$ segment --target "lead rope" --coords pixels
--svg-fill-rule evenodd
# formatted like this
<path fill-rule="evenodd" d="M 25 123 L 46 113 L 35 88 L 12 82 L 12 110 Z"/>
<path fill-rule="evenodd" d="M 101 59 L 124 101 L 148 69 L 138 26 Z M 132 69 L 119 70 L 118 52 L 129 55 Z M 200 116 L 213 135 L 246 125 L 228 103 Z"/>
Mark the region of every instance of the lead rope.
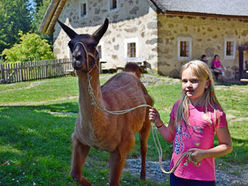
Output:
<path fill-rule="evenodd" d="M 147 104 L 143 104 L 127 109 L 122 110 L 114 111 L 109 110 L 104 107 L 97 102 L 94 94 L 93 89 L 90 82 L 91 81 L 91 77 L 88 72 L 88 83 L 89 81 L 88 88 L 88 92 L 91 98 L 91 104 L 95 106 L 100 110 L 107 113 L 115 115 L 119 115 L 127 113 L 138 108 L 145 107 L 153 108 L 151 106 Z"/>
<path fill-rule="evenodd" d="M 147 104 L 143 104 L 127 109 L 115 111 L 112 111 L 107 109 L 97 102 L 93 89 L 90 82 L 92 78 L 90 75 L 91 70 L 87 72 L 88 82 L 88 92 L 91 98 L 91 104 L 95 106 L 100 110 L 107 113 L 114 115 L 119 115 L 127 113 L 138 108 L 145 107 L 152 108 L 152 106 Z M 176 163 L 173 168 L 169 171 L 165 171 L 162 166 L 162 148 L 158 137 L 156 128 L 154 127 L 155 125 L 153 122 L 152 130 L 152 134 L 156 149 L 157 149 L 159 156 L 159 160 L 160 168 L 163 173 L 170 174 L 174 172 L 177 168 L 185 156 L 189 157 L 189 159 L 191 159 L 190 156 L 192 152 L 186 152 L 181 155 Z M 89 61 L 88 55 L 89 55 L 95 59 L 95 56 L 88 52 L 86 48 L 82 42 L 78 42 L 79 45 L 80 43 L 83 47 L 87 55 L 86 54 L 87 66 L 89 66 L 89 64 L 88 59 Z M 155 132 L 155 137 L 154 135 Z"/>
<path fill-rule="evenodd" d="M 174 172 L 180 164 L 185 156 L 190 159 L 190 156 L 192 152 L 186 152 L 181 155 L 176 163 L 173 168 L 169 171 L 165 171 L 163 167 L 162 166 L 162 149 L 160 141 L 158 137 L 157 130 L 154 126 L 155 126 L 154 122 L 151 123 L 153 123 L 152 128 L 152 134 L 155 146 L 157 150 L 159 157 L 159 162 L 161 171 L 166 174 L 170 174 Z M 88 83 L 89 81 L 88 88 L 88 92 L 91 98 L 91 104 L 95 106 L 100 110 L 107 113 L 115 115 L 119 115 L 127 113 L 138 108 L 145 107 L 152 108 L 152 106 L 147 104 L 142 104 L 128 109 L 115 111 L 111 111 L 107 109 L 101 105 L 97 102 L 94 94 L 93 89 L 90 82 L 92 78 L 91 77 L 88 72 Z M 155 132 L 155 136 L 154 134 Z"/>
<path fill-rule="evenodd" d="M 179 158 L 176 163 L 170 171 L 167 171 L 163 168 L 162 163 L 162 149 L 158 136 L 157 131 L 156 129 L 152 129 L 152 135 L 154 140 L 155 146 L 159 155 L 159 162 L 161 171 L 166 174 L 170 174 L 174 172 L 178 167 L 182 161 L 185 156 L 187 156 L 187 160 L 189 158 L 190 160 L 190 154 L 191 156 L 192 152 L 187 152 L 189 151 L 184 152 Z"/>

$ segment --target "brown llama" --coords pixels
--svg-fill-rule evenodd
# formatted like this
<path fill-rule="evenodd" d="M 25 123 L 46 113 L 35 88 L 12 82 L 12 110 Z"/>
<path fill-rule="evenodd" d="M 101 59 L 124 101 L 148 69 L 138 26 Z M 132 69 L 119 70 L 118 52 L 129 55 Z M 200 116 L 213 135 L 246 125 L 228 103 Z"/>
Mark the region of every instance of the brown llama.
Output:
<path fill-rule="evenodd" d="M 134 75 L 139 79 L 141 78 L 142 70 L 137 64 L 133 62 L 130 62 L 126 64 L 124 68 L 124 71 L 130 73 Z"/>
<path fill-rule="evenodd" d="M 148 107 L 142 107 L 121 115 L 110 114 L 109 112 L 105 112 L 102 108 L 112 111 L 128 109 L 143 104 L 153 105 L 153 100 L 148 94 L 144 86 L 138 78 L 127 72 L 119 73 L 111 78 L 102 86 L 100 86 L 99 75 L 99 57 L 96 48 L 99 41 L 107 30 L 109 22 L 107 18 L 104 23 L 93 35 L 83 34 L 78 34 L 62 23 L 58 21 L 62 28 L 70 38 L 69 46 L 72 53 L 72 64 L 78 76 L 79 96 L 79 113 L 75 125 L 74 132 L 72 135 L 72 152 L 71 175 L 73 179 L 82 185 L 92 185 L 89 181 L 81 175 L 82 169 L 89 151 L 91 147 L 101 150 L 106 151 L 110 153 L 110 159 L 109 163 L 110 169 L 110 177 L 109 181 L 111 186 L 119 186 L 122 172 L 127 154 L 135 144 L 135 134 L 139 131 L 140 137 L 141 160 L 142 164 L 140 178 L 145 180 L 145 165 L 147 150 L 147 141 L 150 129 L 150 122 L 148 118 Z"/>

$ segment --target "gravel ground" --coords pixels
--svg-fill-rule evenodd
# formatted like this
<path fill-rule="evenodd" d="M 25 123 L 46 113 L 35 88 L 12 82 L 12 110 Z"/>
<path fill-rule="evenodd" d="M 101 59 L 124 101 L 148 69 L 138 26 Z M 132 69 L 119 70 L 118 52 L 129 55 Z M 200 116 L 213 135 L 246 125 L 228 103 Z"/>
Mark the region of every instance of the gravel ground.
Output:
<path fill-rule="evenodd" d="M 216 168 L 216 182 L 218 186 L 224 186 L 228 185 L 229 186 L 244 185 L 248 185 L 248 164 L 241 167 L 240 165 L 233 165 L 229 164 L 230 167 L 231 165 L 231 168 L 225 169 L 225 167 L 222 167 L 223 169 L 224 170 Z M 146 164 L 147 169 L 146 170 L 147 180 L 152 180 L 158 183 L 169 183 L 169 175 L 165 174 L 160 170 L 160 166 L 158 161 L 147 161 Z M 136 176 L 139 177 L 140 167 L 141 167 L 140 162 L 142 161 L 138 158 L 139 159 L 127 159 L 126 161 L 126 165 L 123 171 L 127 171 Z M 165 170 L 169 170 L 169 166 L 170 160 L 164 160 L 162 164 Z M 236 172 L 240 172 L 237 174 L 241 174 L 239 176 L 235 175 L 238 173 Z M 233 171 L 233 173 L 230 172 Z M 221 165 L 216 165 L 219 166 Z"/>

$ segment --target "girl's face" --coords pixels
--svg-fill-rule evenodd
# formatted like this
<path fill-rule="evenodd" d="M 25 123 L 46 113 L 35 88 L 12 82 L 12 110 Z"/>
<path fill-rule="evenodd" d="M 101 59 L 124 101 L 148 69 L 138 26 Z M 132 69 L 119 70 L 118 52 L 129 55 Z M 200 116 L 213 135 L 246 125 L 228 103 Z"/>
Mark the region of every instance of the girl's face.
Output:
<path fill-rule="evenodd" d="M 201 100 L 204 94 L 205 90 L 209 85 L 209 81 L 205 79 L 199 79 L 193 72 L 189 67 L 182 72 L 182 88 L 183 90 L 190 100 L 193 105 L 198 104 L 203 100 Z"/>

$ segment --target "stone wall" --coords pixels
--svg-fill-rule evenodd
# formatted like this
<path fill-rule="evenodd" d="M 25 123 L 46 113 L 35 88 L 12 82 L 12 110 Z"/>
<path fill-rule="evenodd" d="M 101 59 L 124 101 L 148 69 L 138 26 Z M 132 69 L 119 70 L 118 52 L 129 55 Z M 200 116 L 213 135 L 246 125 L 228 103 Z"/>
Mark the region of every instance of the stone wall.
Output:
<path fill-rule="evenodd" d="M 92 34 L 104 21 L 106 17 L 110 20 L 109 28 L 99 43 L 102 47 L 103 57 L 107 62 L 104 66 L 108 68 L 122 67 L 126 64 L 125 44 L 125 40 L 135 38 L 138 42 L 138 57 L 144 57 L 156 70 L 157 58 L 157 15 L 149 1 L 145 0 L 119 0 L 119 6 L 118 10 L 114 11 L 109 10 L 108 0 L 88 0 L 88 5 L 89 9 L 87 17 L 83 18 L 80 18 L 79 11 L 79 0 L 68 0 L 59 18 L 63 22 L 75 30 L 79 34 Z M 69 49 L 67 46 L 69 39 L 56 23 L 54 35 L 54 52 L 57 58 L 69 58 Z"/>
<path fill-rule="evenodd" d="M 235 19 L 213 18 L 207 18 L 179 16 L 174 16 L 158 15 L 158 38 L 159 36 L 158 45 L 158 69 L 159 73 L 166 75 L 178 77 L 181 65 L 187 62 L 178 60 L 177 53 L 177 43 L 178 37 L 188 37 L 192 38 L 192 59 L 199 59 L 202 54 L 206 54 L 210 64 L 214 55 L 217 54 L 219 55 L 221 61 L 226 68 L 226 78 L 234 78 L 235 69 L 237 69 L 239 65 L 238 58 L 238 51 L 236 51 L 235 59 L 224 59 L 224 43 L 226 38 L 235 38 L 236 42 L 236 50 L 239 45 L 248 42 L 248 23 Z M 245 58 L 247 61 L 248 57 L 246 53 Z"/>

